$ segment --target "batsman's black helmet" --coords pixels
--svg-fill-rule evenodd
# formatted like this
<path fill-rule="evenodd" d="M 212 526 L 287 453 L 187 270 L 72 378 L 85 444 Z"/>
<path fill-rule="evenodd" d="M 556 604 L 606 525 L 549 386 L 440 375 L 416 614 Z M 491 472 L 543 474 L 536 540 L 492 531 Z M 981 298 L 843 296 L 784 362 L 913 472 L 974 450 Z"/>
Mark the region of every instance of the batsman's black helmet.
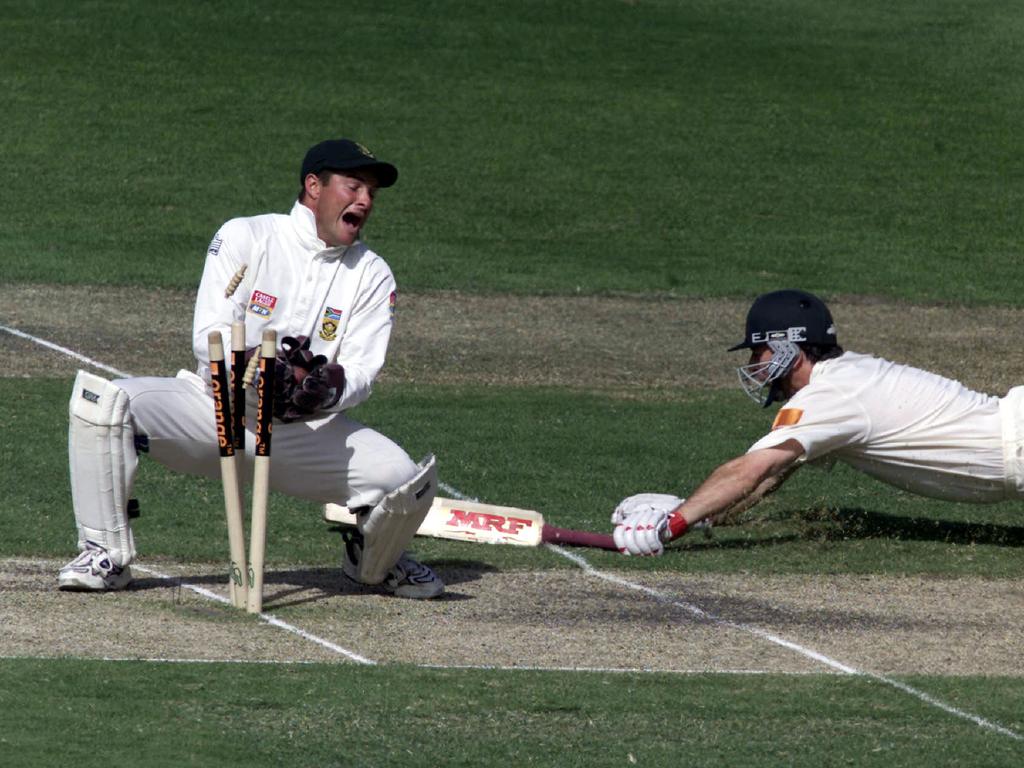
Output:
<path fill-rule="evenodd" d="M 834 324 L 830 311 L 821 299 L 804 291 L 788 289 L 763 294 L 756 299 L 747 314 L 744 340 L 728 349 L 731 351 L 759 346 L 771 341 L 788 341 L 832 347 L 838 343 Z"/>
<path fill-rule="evenodd" d="M 310 148 L 304 158 L 300 173 L 300 184 L 304 183 L 306 176 L 311 173 L 317 174 L 324 170 L 341 171 L 363 169 L 371 170 L 376 176 L 381 188 L 393 186 L 398 176 L 398 171 L 394 165 L 377 159 L 366 147 L 349 139 L 336 139 L 321 142 Z"/>

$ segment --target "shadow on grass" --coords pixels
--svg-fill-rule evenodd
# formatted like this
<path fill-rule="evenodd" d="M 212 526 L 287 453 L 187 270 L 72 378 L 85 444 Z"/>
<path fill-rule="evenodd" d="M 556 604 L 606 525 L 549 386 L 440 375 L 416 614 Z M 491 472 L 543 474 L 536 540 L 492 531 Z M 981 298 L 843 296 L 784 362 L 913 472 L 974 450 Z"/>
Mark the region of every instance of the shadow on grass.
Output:
<path fill-rule="evenodd" d="M 1024 526 L 1014 526 L 986 523 L 973 523 L 925 518 L 900 516 L 858 508 L 841 508 L 829 511 L 827 519 L 833 524 L 826 527 L 826 535 L 830 538 L 844 539 L 893 538 L 898 540 L 935 541 L 953 544 L 969 544 L 1011 547 L 1024 546 Z"/>
<path fill-rule="evenodd" d="M 264 585 L 284 585 L 285 588 L 265 598 L 265 607 L 276 609 L 317 602 L 337 595 L 376 594 L 386 593 L 383 587 L 358 584 L 345 576 L 339 567 L 299 568 L 267 571 L 264 575 Z M 491 565 L 471 561 L 448 559 L 431 562 L 432 566 L 445 583 L 446 591 L 438 600 L 442 602 L 472 599 L 468 596 L 453 590 L 454 586 L 479 580 L 484 574 L 499 570 Z M 180 590 L 185 584 L 206 587 L 218 592 L 226 586 L 225 575 L 203 573 L 165 578 L 137 578 L 131 585 L 131 590 L 166 589 L 169 584 Z"/>
<path fill-rule="evenodd" d="M 761 535 L 744 531 L 741 536 L 737 536 L 732 533 L 741 530 L 741 526 L 729 526 L 730 534 L 715 533 L 710 536 L 683 540 L 683 545 L 678 548 L 690 551 L 721 550 L 746 550 L 759 549 L 796 543 L 806 540 L 805 536 L 793 533 L 781 534 L 767 534 Z"/>
<path fill-rule="evenodd" d="M 770 520 L 756 520 L 715 528 L 710 537 L 692 536 L 684 539 L 680 548 L 692 551 L 761 549 L 808 541 L 831 541 L 881 539 L 905 541 L 929 541 L 961 545 L 983 545 L 1005 547 L 1024 547 L 1024 527 L 989 523 L 974 523 L 897 515 L 858 508 L 793 510 L 782 515 L 773 515 Z"/>

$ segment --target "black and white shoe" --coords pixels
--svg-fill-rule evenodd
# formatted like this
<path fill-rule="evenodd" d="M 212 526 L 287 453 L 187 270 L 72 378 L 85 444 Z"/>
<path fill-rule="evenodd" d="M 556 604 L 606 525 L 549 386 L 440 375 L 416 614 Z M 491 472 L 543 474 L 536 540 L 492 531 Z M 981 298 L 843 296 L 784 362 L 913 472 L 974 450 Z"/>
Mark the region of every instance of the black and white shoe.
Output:
<path fill-rule="evenodd" d="M 403 553 L 396 564 L 392 567 L 380 586 L 396 596 L 411 599 L 433 599 L 444 593 L 444 584 L 432 569 L 422 564 Z M 360 583 L 358 565 L 362 550 L 362 535 L 355 529 L 350 529 L 344 532 L 345 546 L 343 564 L 343 573 L 352 580 Z"/>
<path fill-rule="evenodd" d="M 79 555 L 60 570 L 58 576 L 58 585 L 60 590 L 93 591 L 109 591 L 125 589 L 133 579 L 130 567 L 117 565 L 112 562 L 106 549 L 90 541 L 85 541 L 86 548 Z"/>
<path fill-rule="evenodd" d="M 444 591 L 444 584 L 431 568 L 422 564 L 403 553 L 396 564 L 391 569 L 383 584 L 384 588 L 399 597 L 415 599 L 430 599 L 440 596 Z"/>

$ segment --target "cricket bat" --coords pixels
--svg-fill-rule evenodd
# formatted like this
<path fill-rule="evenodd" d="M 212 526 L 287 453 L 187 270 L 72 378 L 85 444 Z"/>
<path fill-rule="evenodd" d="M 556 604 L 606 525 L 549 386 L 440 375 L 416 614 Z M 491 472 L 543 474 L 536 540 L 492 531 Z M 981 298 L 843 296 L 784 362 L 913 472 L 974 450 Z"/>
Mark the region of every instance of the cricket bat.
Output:
<path fill-rule="evenodd" d="M 537 546 L 544 543 L 617 550 L 611 535 L 562 528 L 546 523 L 540 511 L 436 497 L 426 517 L 417 531 L 417 535 L 463 541 L 524 546 Z M 324 521 L 346 525 L 356 526 L 356 516 L 344 506 L 328 503 L 324 509 Z"/>

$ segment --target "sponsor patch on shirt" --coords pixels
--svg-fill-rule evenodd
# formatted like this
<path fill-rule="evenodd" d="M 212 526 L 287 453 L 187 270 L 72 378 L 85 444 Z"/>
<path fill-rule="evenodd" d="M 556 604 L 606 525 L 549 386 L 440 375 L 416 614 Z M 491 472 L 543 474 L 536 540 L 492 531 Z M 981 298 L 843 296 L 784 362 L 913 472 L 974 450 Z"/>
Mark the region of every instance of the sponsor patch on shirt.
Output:
<path fill-rule="evenodd" d="M 787 408 L 783 408 L 777 414 L 772 426 L 772 430 L 782 427 L 791 426 L 797 424 L 800 420 L 803 414 L 803 409 Z"/>
<path fill-rule="evenodd" d="M 265 317 L 269 317 L 272 313 L 276 305 L 277 297 L 262 292 L 254 289 L 248 305 L 248 312 Z"/>
<path fill-rule="evenodd" d="M 221 235 L 217 233 L 212 240 L 208 247 L 207 253 L 210 255 L 217 255 L 223 242 Z"/>
<path fill-rule="evenodd" d="M 325 310 L 321 323 L 321 327 L 319 333 L 319 337 L 327 341 L 331 341 L 335 340 L 338 325 L 342 314 L 342 310 L 333 308 L 327 306 Z"/>

